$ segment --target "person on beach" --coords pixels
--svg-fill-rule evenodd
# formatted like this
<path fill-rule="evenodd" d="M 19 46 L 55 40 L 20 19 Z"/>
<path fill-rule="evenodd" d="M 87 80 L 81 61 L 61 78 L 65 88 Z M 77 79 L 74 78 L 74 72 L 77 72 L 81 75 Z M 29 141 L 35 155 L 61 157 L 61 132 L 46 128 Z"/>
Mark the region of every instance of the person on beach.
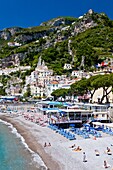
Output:
<path fill-rule="evenodd" d="M 111 166 L 106 162 L 108 161 L 104 160 L 104 168 L 109 168 Z"/>
<path fill-rule="evenodd" d="M 51 146 L 51 143 L 49 143 L 48 146 Z"/>
<path fill-rule="evenodd" d="M 107 168 L 107 162 L 108 161 L 104 160 L 104 167 Z"/>
<path fill-rule="evenodd" d="M 83 154 L 83 162 L 87 162 L 86 155 L 84 151 Z"/>
<path fill-rule="evenodd" d="M 95 152 L 96 156 L 100 156 L 100 154 L 98 150 L 96 148 Z"/>
<path fill-rule="evenodd" d="M 81 151 L 82 150 L 79 145 L 76 149 L 76 151 Z"/>
<path fill-rule="evenodd" d="M 47 145 L 45 141 L 44 146 L 45 148 Z"/>
<path fill-rule="evenodd" d="M 108 146 L 107 148 L 107 152 L 111 152 L 110 148 Z"/>
<path fill-rule="evenodd" d="M 112 155 L 112 154 L 111 150 L 108 146 L 106 152 L 108 155 Z"/>

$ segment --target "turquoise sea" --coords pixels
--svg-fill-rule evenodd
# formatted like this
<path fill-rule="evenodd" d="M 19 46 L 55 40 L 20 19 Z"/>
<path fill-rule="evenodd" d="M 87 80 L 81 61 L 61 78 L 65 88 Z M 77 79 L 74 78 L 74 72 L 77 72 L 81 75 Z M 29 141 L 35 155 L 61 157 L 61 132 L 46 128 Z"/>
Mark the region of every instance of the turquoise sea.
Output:
<path fill-rule="evenodd" d="M 34 160 L 33 156 L 25 145 L 24 143 L 24 139 L 23 138 L 23 142 L 21 137 L 17 132 L 15 128 L 14 128 L 9 124 L 5 124 L 0 121 L 0 170 L 36 170 L 43 169 L 43 166 L 42 168 L 36 167 L 36 162 L 32 160 Z"/>

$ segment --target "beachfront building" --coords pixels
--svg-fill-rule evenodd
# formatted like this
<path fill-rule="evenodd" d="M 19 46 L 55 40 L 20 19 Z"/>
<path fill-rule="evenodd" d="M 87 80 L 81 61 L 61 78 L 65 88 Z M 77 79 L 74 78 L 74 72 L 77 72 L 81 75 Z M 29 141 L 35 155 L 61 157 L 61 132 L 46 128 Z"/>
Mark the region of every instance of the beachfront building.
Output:
<path fill-rule="evenodd" d="M 102 121 L 100 122 L 104 121 L 102 122 L 108 122 L 109 120 L 109 112 L 108 105 L 103 104 L 91 103 L 76 103 L 80 108 L 84 108 L 85 110 L 89 110 L 93 111 L 93 119 L 97 121 Z"/>
<path fill-rule="evenodd" d="M 92 103 L 96 102 L 96 103 L 100 102 L 101 99 L 103 95 L 103 88 L 100 88 L 96 90 L 94 94 L 92 99 Z M 109 101 L 111 104 L 113 101 L 113 93 L 112 92 L 108 95 Z M 106 103 L 106 99 L 105 97 L 103 103 Z M 110 90 L 110 89 L 111 88 L 107 89 Z"/>
<path fill-rule="evenodd" d="M 89 123 L 93 121 L 97 121 L 106 123 L 109 122 L 108 107 L 107 105 L 91 104 L 78 103 L 76 104 L 71 104 L 67 102 L 63 102 L 47 101 L 43 101 L 38 103 L 37 102 L 37 106 L 38 112 L 39 112 L 43 115 L 48 115 L 49 120 L 50 124 L 54 124 L 59 126 L 62 127 L 68 127 L 71 125 L 69 124 L 74 124 L 74 126 L 82 126 L 83 122 L 84 123 L 90 122 Z"/>

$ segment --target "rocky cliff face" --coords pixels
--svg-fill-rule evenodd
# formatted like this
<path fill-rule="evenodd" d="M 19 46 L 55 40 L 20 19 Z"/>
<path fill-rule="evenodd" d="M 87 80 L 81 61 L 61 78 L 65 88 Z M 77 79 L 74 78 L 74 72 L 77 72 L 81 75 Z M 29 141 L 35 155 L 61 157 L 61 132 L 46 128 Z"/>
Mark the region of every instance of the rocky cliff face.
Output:
<path fill-rule="evenodd" d="M 53 26 L 58 27 L 62 25 L 68 25 L 73 24 L 71 23 L 75 20 L 74 17 L 71 21 L 69 18 L 65 18 L 62 17 L 58 18 L 51 20 L 47 22 L 42 23 L 39 25 L 44 26 Z"/>
<path fill-rule="evenodd" d="M 16 53 L 18 54 L 13 54 L 1 60 L 2 68 L 9 67 L 13 65 L 14 66 L 19 66 L 20 65 L 20 61 L 24 59 L 26 56 L 27 58 L 27 54 L 25 53 Z"/>
<path fill-rule="evenodd" d="M 1 31 L 0 32 L 0 38 L 6 40 L 10 40 L 10 38 L 16 34 L 16 33 L 21 31 L 23 29 L 19 27 L 14 27 L 12 28 L 7 28 Z"/>
<path fill-rule="evenodd" d="M 54 30 L 46 30 L 48 31 L 43 31 L 34 33 L 30 33 L 20 34 L 19 35 L 15 37 L 15 41 L 19 42 L 23 44 L 27 43 L 28 42 L 35 41 L 45 36 L 47 36 L 48 33 Z"/>

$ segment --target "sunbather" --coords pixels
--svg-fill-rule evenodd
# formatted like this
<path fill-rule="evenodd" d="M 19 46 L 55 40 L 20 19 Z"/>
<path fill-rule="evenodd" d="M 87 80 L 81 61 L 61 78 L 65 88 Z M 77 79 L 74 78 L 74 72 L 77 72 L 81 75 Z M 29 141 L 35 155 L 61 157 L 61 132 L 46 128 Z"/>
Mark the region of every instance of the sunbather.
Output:
<path fill-rule="evenodd" d="M 44 146 L 45 148 L 47 145 L 45 141 Z"/>
<path fill-rule="evenodd" d="M 76 151 L 81 151 L 82 150 L 79 145 L 78 147 L 73 150 Z"/>
<path fill-rule="evenodd" d="M 95 150 L 96 156 L 99 156 L 100 154 L 98 150 Z"/>
<path fill-rule="evenodd" d="M 108 155 L 111 155 L 112 153 L 110 148 L 108 146 L 106 151 Z"/>
<path fill-rule="evenodd" d="M 49 143 L 48 146 L 51 146 L 51 143 Z"/>

